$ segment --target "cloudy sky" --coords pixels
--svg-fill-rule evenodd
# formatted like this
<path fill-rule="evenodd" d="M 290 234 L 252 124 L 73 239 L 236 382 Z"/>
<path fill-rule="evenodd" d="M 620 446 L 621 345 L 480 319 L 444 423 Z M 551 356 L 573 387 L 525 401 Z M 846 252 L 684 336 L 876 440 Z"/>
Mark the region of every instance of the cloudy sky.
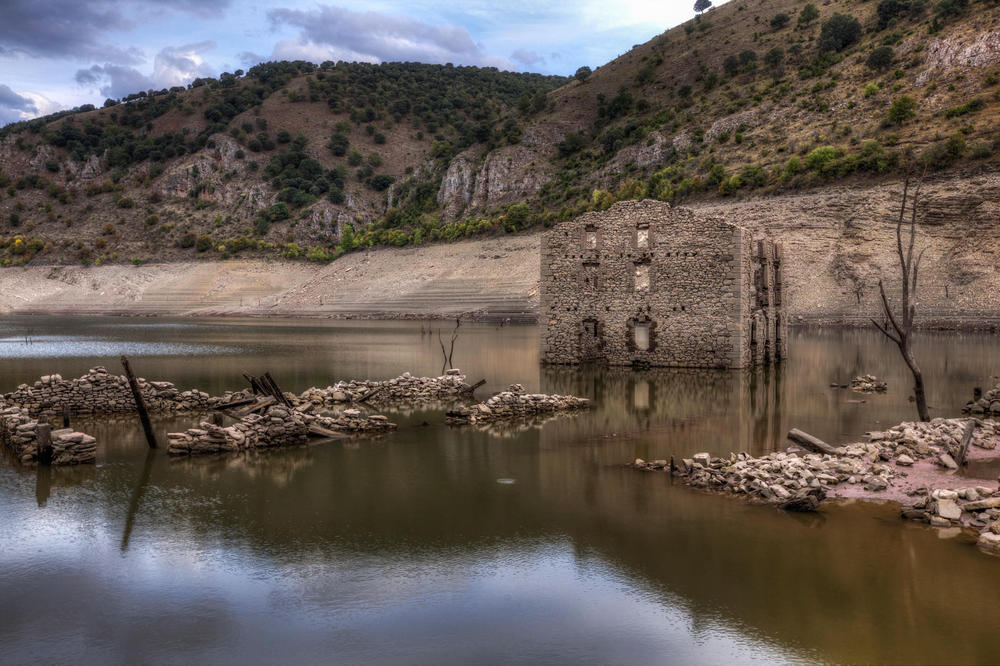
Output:
<path fill-rule="evenodd" d="M 693 0 L 578 0 L 574 2 L 544 2 L 524 0 L 455 0 L 447 2 L 424 0 L 356 0 L 347 4 L 277 0 L 0 0 L 0 125 L 87 103 L 102 104 L 105 98 L 189 83 L 193 78 L 246 68 L 262 61 L 279 59 L 382 61 L 411 61 L 491 66 L 511 70 L 571 75 L 580 65 L 598 66 L 692 16 Z"/>

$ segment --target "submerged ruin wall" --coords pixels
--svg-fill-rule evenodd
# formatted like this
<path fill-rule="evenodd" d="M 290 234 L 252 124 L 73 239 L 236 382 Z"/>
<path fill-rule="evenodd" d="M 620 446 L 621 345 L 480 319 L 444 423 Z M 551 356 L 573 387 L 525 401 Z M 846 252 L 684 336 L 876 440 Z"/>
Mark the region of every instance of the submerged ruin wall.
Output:
<path fill-rule="evenodd" d="M 99 366 L 89 370 L 84 376 L 66 381 L 58 374 L 43 376 L 32 385 L 23 384 L 4 397 L 8 403 L 18 405 L 34 416 L 46 411 L 53 411 L 60 415 L 64 407 L 68 407 L 71 414 L 103 414 L 130 413 L 136 411 L 135 402 L 126 377 L 109 374 L 106 368 Z M 148 382 L 142 378 L 138 378 L 138 384 L 149 412 L 167 412 L 206 409 L 212 406 L 213 401 L 209 394 L 196 390 L 180 392 L 171 382 Z"/>
<path fill-rule="evenodd" d="M 621 201 L 605 211 L 589 213 L 563 223 L 543 235 L 541 273 L 542 361 L 571 364 L 592 361 L 621 365 L 704 367 L 745 367 L 784 357 L 787 321 L 781 310 L 781 249 L 764 239 L 754 239 L 747 230 L 718 219 L 656 201 Z"/>

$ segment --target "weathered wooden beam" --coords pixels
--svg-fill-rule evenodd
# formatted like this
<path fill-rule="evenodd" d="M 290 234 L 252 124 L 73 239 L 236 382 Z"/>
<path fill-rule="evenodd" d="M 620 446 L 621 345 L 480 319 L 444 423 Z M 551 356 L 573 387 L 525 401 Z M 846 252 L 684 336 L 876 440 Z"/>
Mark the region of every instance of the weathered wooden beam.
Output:
<path fill-rule="evenodd" d="M 384 384 L 378 386 L 370 391 L 364 396 L 360 399 L 355 402 L 360 403 L 364 403 L 368 401 L 376 395 L 380 393 L 384 390 L 385 386 Z"/>
<path fill-rule="evenodd" d="M 294 407 L 284 394 L 280 387 L 268 371 L 264 373 L 264 378 L 269 384 L 273 391 L 272 395 L 288 408 Z"/>
<path fill-rule="evenodd" d="M 975 429 L 980 422 L 976 419 L 969 419 L 966 424 L 964 429 L 960 447 L 956 461 L 957 465 L 960 467 L 965 464 L 968 450 Z"/>
<path fill-rule="evenodd" d="M 476 389 L 486 384 L 486 379 L 481 379 L 470 387 L 466 392 L 470 394 L 474 393 Z"/>
<path fill-rule="evenodd" d="M 51 439 L 51 425 L 47 423 L 39 423 L 36 430 L 36 458 L 39 465 L 51 465 L 53 457 L 53 449 Z"/>
<path fill-rule="evenodd" d="M 810 451 L 823 454 L 834 455 L 838 455 L 836 448 L 817 438 L 796 428 L 792 428 L 788 433 L 787 438 L 802 447 Z"/>
<path fill-rule="evenodd" d="M 309 434 L 312 435 L 328 439 L 343 439 L 347 437 L 345 434 L 330 430 L 322 427 L 316 424 L 310 424 L 307 429 Z"/>
<path fill-rule="evenodd" d="M 151 425 L 147 409 L 137 381 L 126 356 L 122 354 L 121 362 L 125 371 L 143 429 L 149 448 L 153 449 L 157 448 L 157 441 Z"/>

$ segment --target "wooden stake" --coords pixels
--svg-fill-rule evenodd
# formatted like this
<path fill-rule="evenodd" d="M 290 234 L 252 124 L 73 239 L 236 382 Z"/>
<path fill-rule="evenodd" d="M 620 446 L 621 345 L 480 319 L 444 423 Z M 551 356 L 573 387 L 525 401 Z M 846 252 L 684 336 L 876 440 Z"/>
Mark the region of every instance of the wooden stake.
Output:
<path fill-rule="evenodd" d="M 963 466 L 965 464 L 967 453 L 975 428 L 979 423 L 977 419 L 971 419 L 966 423 L 956 462 L 959 467 Z"/>
<path fill-rule="evenodd" d="M 39 423 L 36 432 L 36 440 L 37 460 L 39 465 L 51 465 L 53 456 L 53 450 L 51 440 L 51 425 L 47 423 Z"/>
<path fill-rule="evenodd" d="M 126 356 L 122 354 L 121 362 L 125 371 L 136 406 L 149 448 L 153 449 L 157 448 L 157 442 L 149 418 L 145 403 L 139 388 L 137 381 Z"/>
<path fill-rule="evenodd" d="M 288 408 L 292 408 L 292 405 L 271 375 L 270 372 L 265 372 L 264 378 L 269 384 L 273 391 L 272 395 Z"/>
<path fill-rule="evenodd" d="M 63 428 L 70 428 L 70 418 L 71 414 L 70 412 L 70 408 L 68 404 L 63 404 Z"/>

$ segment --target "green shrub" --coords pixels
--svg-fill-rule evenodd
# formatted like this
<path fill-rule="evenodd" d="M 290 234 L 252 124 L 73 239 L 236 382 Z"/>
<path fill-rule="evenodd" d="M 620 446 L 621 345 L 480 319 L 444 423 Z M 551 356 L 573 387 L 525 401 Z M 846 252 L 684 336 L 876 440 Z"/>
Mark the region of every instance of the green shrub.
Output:
<path fill-rule="evenodd" d="M 264 210 L 264 214 L 269 221 L 279 221 L 287 219 L 291 216 L 291 212 L 286 202 L 279 202 Z"/>
<path fill-rule="evenodd" d="M 756 165 L 745 165 L 740 172 L 740 179 L 746 186 L 753 187 L 760 187 L 766 184 L 767 180 L 765 173 L 761 167 Z"/>
<path fill-rule="evenodd" d="M 876 94 L 877 94 L 880 88 L 879 84 L 873 82 L 869 82 L 865 87 L 863 93 L 865 98 L 870 98 Z"/>
<path fill-rule="evenodd" d="M 790 21 L 790 16 L 785 13 L 779 13 L 772 18 L 770 22 L 771 27 L 775 30 L 779 30 L 785 27 Z"/>
<path fill-rule="evenodd" d="M 313 246 L 307 251 L 305 257 L 309 262 L 327 263 L 333 260 L 334 256 L 330 251 L 320 246 Z"/>
<path fill-rule="evenodd" d="M 915 100 L 905 95 L 893 101 L 888 113 L 887 118 L 890 123 L 901 124 L 915 115 L 917 104 Z"/>
<path fill-rule="evenodd" d="M 188 232 L 183 235 L 178 242 L 179 247 L 184 248 L 190 248 L 194 246 L 196 242 L 196 234 Z"/>
<path fill-rule="evenodd" d="M 817 8 L 812 3 L 808 3 L 801 10 L 798 17 L 797 22 L 800 27 L 807 25 L 818 18 L 820 14 Z"/>
<path fill-rule="evenodd" d="M 984 102 L 979 98 L 974 98 L 965 104 L 948 109 L 945 114 L 949 119 L 975 112 L 983 108 Z"/>
<path fill-rule="evenodd" d="M 817 45 L 821 52 L 828 51 L 839 52 L 858 41 L 862 33 L 861 23 L 853 16 L 836 12 L 832 17 L 823 23 Z"/>
<path fill-rule="evenodd" d="M 867 67 L 873 70 L 880 71 L 885 71 L 892 67 L 894 56 L 894 52 L 892 48 L 888 46 L 883 46 L 873 50 L 869 55 L 866 61 Z"/>
<path fill-rule="evenodd" d="M 195 249 L 199 252 L 205 252 L 212 248 L 212 240 L 210 236 L 206 235 L 202 235 L 198 236 L 195 242 Z"/>
<path fill-rule="evenodd" d="M 827 164 L 841 155 L 840 150 L 833 146 L 827 146 L 817 147 L 807 155 L 805 161 L 806 167 L 814 171 L 822 172 Z"/>

